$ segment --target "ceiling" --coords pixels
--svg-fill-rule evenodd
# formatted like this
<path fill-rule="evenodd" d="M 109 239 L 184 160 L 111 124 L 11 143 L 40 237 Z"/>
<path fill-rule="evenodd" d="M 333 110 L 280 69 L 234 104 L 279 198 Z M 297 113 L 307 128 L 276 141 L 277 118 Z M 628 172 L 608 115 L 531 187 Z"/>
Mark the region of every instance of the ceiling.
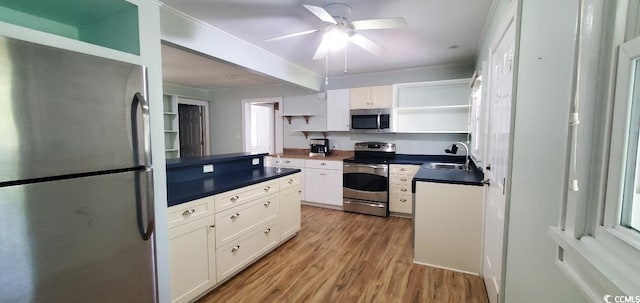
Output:
<path fill-rule="evenodd" d="M 325 75 L 325 60 L 311 60 L 321 40 L 321 33 L 317 33 L 269 42 L 263 40 L 273 37 L 307 30 L 323 28 L 323 23 L 301 5 L 306 4 L 321 6 L 339 1 L 352 7 L 350 21 L 382 18 L 403 17 L 409 26 L 404 29 L 368 30 L 358 32 L 384 47 L 385 51 L 380 55 L 374 55 L 352 44 L 347 48 L 346 59 L 348 74 L 354 74 L 448 64 L 473 63 L 479 50 L 479 42 L 493 0 L 304 0 L 161 0 L 166 4 L 174 8 L 321 75 Z M 177 63 L 184 65 L 184 61 L 177 58 L 178 62 L 172 62 L 171 58 L 186 52 L 163 47 L 163 68 L 168 82 L 198 87 L 215 86 L 213 82 L 226 81 L 224 85 L 241 85 L 231 81 L 237 70 L 223 70 L 219 73 L 211 72 L 210 79 L 201 79 L 205 69 L 221 68 L 218 62 L 204 63 L 191 55 L 190 69 L 179 70 Z M 328 53 L 329 75 L 344 75 L 345 61 L 345 52 Z M 189 85 L 187 79 L 198 82 L 198 85 Z M 247 75 L 252 82 L 258 80 Z M 265 77 L 266 82 L 275 80 Z M 261 77 L 244 70 L 255 77 Z"/>

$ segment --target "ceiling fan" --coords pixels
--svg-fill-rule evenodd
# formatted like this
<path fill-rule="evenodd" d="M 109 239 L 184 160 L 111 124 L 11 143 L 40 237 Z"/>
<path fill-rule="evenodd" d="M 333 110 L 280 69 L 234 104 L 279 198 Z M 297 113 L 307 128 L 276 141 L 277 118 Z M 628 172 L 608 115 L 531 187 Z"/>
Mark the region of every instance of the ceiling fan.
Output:
<path fill-rule="evenodd" d="M 320 32 L 323 33 L 322 41 L 314 54 L 313 59 L 317 60 L 325 58 L 327 50 L 339 50 L 344 48 L 349 41 L 369 52 L 378 55 L 384 52 L 384 47 L 360 34 L 359 31 L 368 30 L 406 28 L 407 24 L 404 18 L 400 17 L 379 19 L 373 19 L 353 21 L 349 20 L 352 8 L 346 4 L 336 3 L 332 3 L 322 7 L 310 5 L 303 5 L 307 10 L 324 22 L 324 29 L 315 29 L 269 38 L 264 41 L 269 42 Z"/>

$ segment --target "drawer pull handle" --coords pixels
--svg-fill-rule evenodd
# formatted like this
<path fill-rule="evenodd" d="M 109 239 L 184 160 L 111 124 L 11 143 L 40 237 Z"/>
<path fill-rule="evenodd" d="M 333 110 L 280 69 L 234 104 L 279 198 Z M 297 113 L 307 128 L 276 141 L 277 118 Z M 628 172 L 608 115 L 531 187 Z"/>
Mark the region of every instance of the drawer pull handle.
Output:
<path fill-rule="evenodd" d="M 406 171 L 409 169 L 403 168 L 401 168 L 401 171 Z"/>
<path fill-rule="evenodd" d="M 407 189 L 406 188 L 402 188 L 401 191 L 403 192 L 407 192 Z"/>
<path fill-rule="evenodd" d="M 402 202 L 407 202 L 407 199 L 403 199 L 405 198 L 399 200 Z"/>
<path fill-rule="evenodd" d="M 234 213 L 236 214 L 231 215 L 230 219 L 233 220 L 237 219 L 240 215 L 239 213 Z"/>
<path fill-rule="evenodd" d="M 182 214 L 184 216 L 189 216 L 193 214 L 194 212 L 195 214 L 195 209 L 187 209 L 189 210 L 185 210 Z"/>
<path fill-rule="evenodd" d="M 321 165 L 324 166 L 327 164 L 323 162 L 322 161 Z"/>
<path fill-rule="evenodd" d="M 266 186 L 264 189 L 264 191 L 268 191 L 272 188 L 270 186 Z"/>
<path fill-rule="evenodd" d="M 403 182 L 408 180 L 405 178 L 401 178 L 401 182 L 402 180 Z"/>
<path fill-rule="evenodd" d="M 210 228 L 213 228 L 211 229 L 215 228 L 215 225 L 210 225 Z"/>
<path fill-rule="evenodd" d="M 272 203 L 270 201 L 266 201 L 263 205 L 266 207 L 270 207 L 268 206 Z"/>
<path fill-rule="evenodd" d="M 292 184 L 293 183 L 293 179 L 289 179 L 288 182 L 288 184 Z"/>
<path fill-rule="evenodd" d="M 229 199 L 233 202 L 237 201 L 239 199 L 239 195 L 238 197 L 237 195 L 232 197 Z"/>
<path fill-rule="evenodd" d="M 238 251 L 240 247 L 240 245 L 237 245 L 235 246 L 231 249 L 232 254 L 233 253 L 234 253 Z"/>
<path fill-rule="evenodd" d="M 271 230 L 270 228 L 266 228 L 268 229 L 264 230 L 264 234 L 269 234 Z"/>
<path fill-rule="evenodd" d="M 283 162 L 287 163 L 291 163 L 290 162 L 289 160 L 287 160 Z"/>

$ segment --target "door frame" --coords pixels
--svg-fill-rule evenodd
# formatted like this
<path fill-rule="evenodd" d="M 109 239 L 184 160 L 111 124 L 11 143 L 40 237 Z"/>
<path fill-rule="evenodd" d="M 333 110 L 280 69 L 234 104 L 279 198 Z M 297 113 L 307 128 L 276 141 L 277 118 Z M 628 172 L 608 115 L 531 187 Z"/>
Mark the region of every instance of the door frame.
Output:
<path fill-rule="evenodd" d="M 268 98 L 242 99 L 242 131 L 243 137 L 242 139 L 243 151 L 250 152 L 250 138 L 251 108 L 250 110 L 252 104 L 274 104 L 274 153 L 283 153 L 283 120 L 278 118 L 282 117 L 281 113 L 283 104 L 283 97 L 272 97 Z"/>
<path fill-rule="evenodd" d="M 499 25 L 499 35 L 495 36 L 491 42 L 488 54 L 487 72 L 485 82 L 486 95 L 486 100 L 482 100 L 485 106 L 484 110 L 489 114 L 489 118 L 484 123 L 486 130 L 483 134 L 485 143 L 482 149 L 484 167 L 488 162 L 488 157 L 489 145 L 487 141 L 489 137 L 490 119 L 492 86 L 493 68 L 492 55 L 511 26 L 514 26 L 514 47 L 512 77 L 511 100 L 509 118 L 509 139 L 507 155 L 506 181 L 504 185 L 504 210 L 501 253 L 500 268 L 500 280 L 497 291 L 499 303 L 504 302 L 504 296 L 508 237 L 509 215 L 511 190 L 510 183 L 512 178 L 514 122 L 514 116 L 517 92 L 517 80 L 519 41 L 519 32 L 520 28 L 518 6 L 516 1 L 513 1 Z M 483 279 L 488 297 L 489 293 L 483 273 L 485 264 L 484 237 L 486 226 L 486 212 L 488 193 L 488 188 L 485 184 L 484 198 L 483 223 L 483 241 L 481 271 L 481 276 Z"/>
<path fill-rule="evenodd" d="M 210 131 L 209 101 L 200 100 L 181 96 L 178 96 L 177 100 L 177 104 L 183 104 L 200 106 L 204 108 L 204 115 L 203 119 L 204 123 L 203 127 L 204 131 L 204 146 L 205 150 L 204 151 L 205 155 L 209 155 L 211 147 L 210 144 Z"/>

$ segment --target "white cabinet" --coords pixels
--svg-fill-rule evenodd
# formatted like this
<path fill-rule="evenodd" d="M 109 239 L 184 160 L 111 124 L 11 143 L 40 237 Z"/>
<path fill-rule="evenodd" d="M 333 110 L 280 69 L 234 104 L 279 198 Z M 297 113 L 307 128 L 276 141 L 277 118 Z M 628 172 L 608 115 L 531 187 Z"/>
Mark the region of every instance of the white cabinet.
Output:
<path fill-rule="evenodd" d="M 301 199 L 305 201 L 305 185 L 303 181 L 305 174 L 305 159 L 289 158 L 280 158 L 280 163 L 278 163 L 278 158 L 270 156 L 265 158 L 265 166 L 269 166 L 276 167 L 279 165 L 283 168 L 288 168 L 299 169 L 301 170 L 300 175 L 300 180 Z"/>
<path fill-rule="evenodd" d="M 389 210 L 394 213 L 403 214 L 412 214 L 412 192 L 411 190 L 413 177 L 420 167 L 419 165 L 408 165 L 390 164 L 389 185 Z"/>
<path fill-rule="evenodd" d="M 305 167 L 305 201 L 338 206 L 341 206 L 343 201 L 342 192 L 343 186 L 342 165 L 342 161 L 306 160 Z"/>
<path fill-rule="evenodd" d="M 399 84 L 395 85 L 394 124 L 394 131 L 408 133 L 467 133 L 469 129 L 468 124 L 469 113 L 470 79 L 457 79 L 455 80 L 433 81 L 427 82 Z"/>
<path fill-rule="evenodd" d="M 216 284 L 215 233 L 215 222 L 213 214 L 213 197 L 208 197 L 169 208 L 169 254 L 171 277 L 171 290 L 172 302 L 188 302 Z"/>
<path fill-rule="evenodd" d="M 349 100 L 351 109 L 359 109 L 382 108 L 391 108 L 393 101 L 393 85 L 388 85 L 386 86 L 362 87 L 349 89 Z"/>
<path fill-rule="evenodd" d="M 414 241 L 414 262 L 427 265 L 469 273 L 479 274 L 481 266 L 481 257 L 483 210 L 483 186 L 478 186 L 423 182 L 416 182 L 414 221 L 415 226 Z"/>
<path fill-rule="evenodd" d="M 301 178 L 301 174 L 300 173 L 285 177 L 280 179 L 280 218 L 281 240 L 284 240 L 296 234 L 301 228 L 301 203 L 300 195 L 301 191 L 300 188 Z"/>
<path fill-rule="evenodd" d="M 331 90 L 327 91 L 327 131 L 350 131 L 350 124 L 349 89 L 340 89 L 338 90 Z"/>

